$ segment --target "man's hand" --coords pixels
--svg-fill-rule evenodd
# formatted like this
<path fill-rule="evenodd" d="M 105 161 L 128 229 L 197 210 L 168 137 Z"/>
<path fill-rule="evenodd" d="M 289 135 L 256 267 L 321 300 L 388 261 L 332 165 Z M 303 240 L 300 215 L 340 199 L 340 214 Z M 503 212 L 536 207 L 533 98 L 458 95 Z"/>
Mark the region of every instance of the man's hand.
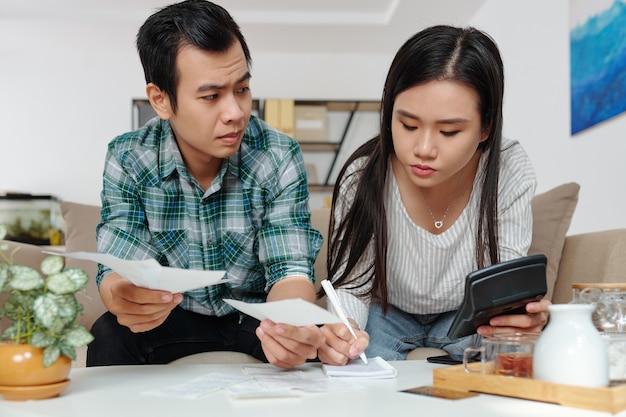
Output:
<path fill-rule="evenodd" d="M 356 340 L 352 335 L 344 323 L 326 324 L 321 329 L 325 342 L 318 350 L 318 357 L 322 362 L 333 365 L 345 365 L 349 360 L 357 357 L 366 349 L 369 344 L 369 335 L 364 331 L 358 329 L 358 325 L 351 319 L 349 319 L 357 336 Z"/>
<path fill-rule="evenodd" d="M 266 357 L 271 364 L 286 369 L 305 363 L 307 359 L 316 359 L 318 347 L 325 342 L 321 330 L 316 326 L 293 326 L 280 323 L 276 324 L 269 320 L 263 320 L 257 329 L 256 333 Z M 310 302 L 315 302 L 315 289 L 312 283 L 305 277 L 294 276 L 278 281 L 271 289 L 267 298 L 267 302 L 295 298 L 300 298 Z"/>
<path fill-rule="evenodd" d="M 182 300 L 182 294 L 173 294 L 166 291 L 152 290 L 136 286 L 116 273 L 111 273 L 102 280 L 100 287 L 100 295 L 107 310 L 116 316 L 118 323 L 127 327 L 134 333 L 144 332 L 156 328 L 164 322 L 171 312 Z"/>
<path fill-rule="evenodd" d="M 318 347 L 324 342 L 321 330 L 316 326 L 294 326 L 283 324 L 276 324 L 269 320 L 263 320 L 260 324 L 256 331 L 256 335 L 260 339 L 262 348 L 269 362 L 278 367 L 286 369 L 305 363 L 307 359 L 316 359 Z"/>
<path fill-rule="evenodd" d="M 527 314 L 518 314 L 497 316 L 492 318 L 488 325 L 481 326 L 477 329 L 477 333 L 486 337 L 501 333 L 514 332 L 524 332 L 537 333 L 541 332 L 548 319 L 548 308 L 552 303 L 548 300 L 543 299 L 539 301 L 528 303 L 526 307 Z"/>

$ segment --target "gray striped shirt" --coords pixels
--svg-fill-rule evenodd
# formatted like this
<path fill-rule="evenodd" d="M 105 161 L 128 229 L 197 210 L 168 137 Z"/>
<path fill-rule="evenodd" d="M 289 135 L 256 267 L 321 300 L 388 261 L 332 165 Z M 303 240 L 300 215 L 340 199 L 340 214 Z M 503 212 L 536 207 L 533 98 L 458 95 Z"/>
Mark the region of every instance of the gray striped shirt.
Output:
<path fill-rule="evenodd" d="M 385 194 L 388 228 L 387 281 L 389 290 L 388 299 L 391 304 L 404 311 L 413 314 L 433 314 L 456 310 L 463 299 L 465 276 L 477 268 L 475 257 L 475 241 L 481 185 L 477 174 L 469 202 L 460 216 L 451 227 L 439 235 L 433 234 L 414 223 L 409 216 L 402 202 L 393 172 L 390 168 L 388 185 Z M 531 202 L 536 186 L 536 178 L 529 158 L 519 142 L 503 139 L 499 186 L 499 241 L 501 262 L 526 255 L 532 239 L 532 221 Z M 338 293 L 348 316 L 356 320 L 362 330 L 367 321 L 369 301 L 345 288 L 339 288 Z M 345 197 L 338 202 L 334 215 L 337 222 L 346 211 L 355 191 L 354 182 L 342 184 L 342 193 Z M 373 253 L 371 244 L 367 256 L 353 271 L 355 275 L 372 262 Z M 351 166 L 346 175 L 359 170 L 365 164 L 365 159 L 360 159 Z M 488 154 L 482 154 L 478 171 L 482 172 Z M 355 174 L 352 180 L 357 182 L 359 175 Z"/>

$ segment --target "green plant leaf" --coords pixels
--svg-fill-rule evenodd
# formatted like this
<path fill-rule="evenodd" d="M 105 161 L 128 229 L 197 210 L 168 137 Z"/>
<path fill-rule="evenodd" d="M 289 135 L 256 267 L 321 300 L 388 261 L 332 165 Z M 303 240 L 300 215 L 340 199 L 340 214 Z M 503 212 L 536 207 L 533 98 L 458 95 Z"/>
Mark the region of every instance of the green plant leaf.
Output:
<path fill-rule="evenodd" d="M 45 348 L 46 347 L 51 346 L 55 344 L 56 340 L 53 336 L 48 335 L 44 332 L 35 332 L 32 337 L 30 343 L 32 346 Z"/>
<path fill-rule="evenodd" d="M 75 347 L 85 346 L 92 342 L 94 338 L 92 334 L 82 326 L 75 323 L 66 334 L 61 338 L 69 345 Z"/>
<path fill-rule="evenodd" d="M 35 300 L 33 308 L 35 320 L 54 334 L 60 334 L 65 327 L 75 321 L 78 311 L 78 304 L 73 295 L 62 295 L 47 293 L 40 296 Z"/>
<path fill-rule="evenodd" d="M 7 283 L 9 275 L 9 265 L 5 263 L 0 263 L 0 292 L 8 291 L 4 289 L 6 283 Z"/>
<path fill-rule="evenodd" d="M 21 291 L 28 291 L 44 287 L 44 278 L 35 269 L 21 265 L 12 265 L 9 267 L 12 277 L 8 282 L 9 287 Z"/>
<path fill-rule="evenodd" d="M 6 317 L 13 321 L 22 321 L 26 322 L 26 318 L 22 318 L 25 314 L 26 311 L 31 311 L 36 297 L 28 293 L 24 294 L 25 293 L 19 293 L 12 294 L 10 298 L 5 302 L 3 310 Z"/>
<path fill-rule="evenodd" d="M 47 347 L 44 351 L 43 358 L 43 363 L 44 367 L 48 367 L 55 363 L 58 359 L 60 356 L 60 350 L 58 346 L 49 346 L 51 347 Z"/>
<path fill-rule="evenodd" d="M 11 325 L 11 326 L 4 330 L 0 337 L 0 340 L 11 340 L 16 336 L 17 332 L 17 328 L 15 323 Z"/>
<path fill-rule="evenodd" d="M 70 275 L 63 272 L 55 273 L 47 278 L 47 286 L 49 291 L 56 294 L 73 294 L 77 290 L 75 282 L 71 279 Z"/>
<path fill-rule="evenodd" d="M 63 257 L 58 255 L 50 255 L 43 259 L 40 265 L 40 269 L 42 273 L 46 275 L 50 275 L 58 273 L 62 271 L 65 262 Z"/>
<path fill-rule="evenodd" d="M 60 351 L 62 355 L 66 356 L 72 360 L 76 360 L 77 355 L 76 354 L 76 350 L 74 347 L 62 342 L 59 345 Z"/>
<path fill-rule="evenodd" d="M 77 268 L 66 268 L 63 272 L 69 276 L 71 280 L 75 283 L 75 288 L 74 292 L 77 292 L 85 287 L 89 280 L 89 276 L 86 272 L 81 269 Z"/>
<path fill-rule="evenodd" d="M 62 323 L 58 320 L 61 297 L 54 294 L 44 294 L 36 298 L 33 306 L 33 310 L 37 321 L 43 326 L 49 329 L 54 333 L 59 332 L 63 327 Z"/>
<path fill-rule="evenodd" d="M 71 279 L 74 284 L 74 292 L 77 292 L 83 289 L 89 280 L 89 276 L 86 272 L 79 268 L 67 268 L 62 271 Z"/>

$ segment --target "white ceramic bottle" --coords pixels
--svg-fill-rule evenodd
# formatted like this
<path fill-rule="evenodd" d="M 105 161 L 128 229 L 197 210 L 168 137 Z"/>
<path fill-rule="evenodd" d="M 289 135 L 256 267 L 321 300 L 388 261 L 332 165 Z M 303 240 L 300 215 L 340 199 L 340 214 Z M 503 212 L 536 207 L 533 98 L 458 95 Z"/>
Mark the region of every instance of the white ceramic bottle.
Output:
<path fill-rule="evenodd" d="M 539 337 L 535 345 L 533 355 L 533 378 L 563 384 L 593 387 L 603 387 L 609 384 L 608 348 L 592 321 L 593 306 L 584 304 L 558 304 L 549 306 L 550 318 L 549 323 Z"/>

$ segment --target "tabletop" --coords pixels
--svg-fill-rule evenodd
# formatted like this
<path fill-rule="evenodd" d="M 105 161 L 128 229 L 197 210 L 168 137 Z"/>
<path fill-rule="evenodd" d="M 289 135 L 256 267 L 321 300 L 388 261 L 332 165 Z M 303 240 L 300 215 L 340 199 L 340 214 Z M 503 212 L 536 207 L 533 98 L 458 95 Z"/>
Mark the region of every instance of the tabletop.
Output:
<path fill-rule="evenodd" d="M 191 365 L 163 365 L 119 366 L 72 369 L 70 374 L 71 384 L 58 398 L 33 401 L 8 401 L 0 398 L 0 416 L 5 417 L 75 417 L 174 416 L 215 415 L 257 417 L 295 416 L 299 417 L 337 415 L 384 417 L 412 413 L 416 415 L 446 417 L 457 417 L 461 415 L 478 415 L 482 417 L 527 416 L 576 417 L 611 416 L 611 414 L 533 401 L 483 394 L 468 398 L 450 400 L 402 392 L 407 389 L 432 385 L 432 370 L 445 365 L 432 364 L 421 360 L 390 362 L 398 371 L 397 377 L 390 379 L 351 379 L 358 388 L 346 391 L 332 392 L 304 393 L 297 397 L 283 398 L 243 399 L 232 398 L 228 393 L 222 390 L 193 399 L 174 398 L 145 395 L 146 391 L 188 382 L 193 379 L 212 373 L 242 374 L 244 365 L 231 364 Z M 297 368 L 310 378 L 325 378 L 319 363 L 309 363 Z M 626 417 L 626 410 L 615 416 Z M 263 367 L 272 367 L 264 363 Z"/>

